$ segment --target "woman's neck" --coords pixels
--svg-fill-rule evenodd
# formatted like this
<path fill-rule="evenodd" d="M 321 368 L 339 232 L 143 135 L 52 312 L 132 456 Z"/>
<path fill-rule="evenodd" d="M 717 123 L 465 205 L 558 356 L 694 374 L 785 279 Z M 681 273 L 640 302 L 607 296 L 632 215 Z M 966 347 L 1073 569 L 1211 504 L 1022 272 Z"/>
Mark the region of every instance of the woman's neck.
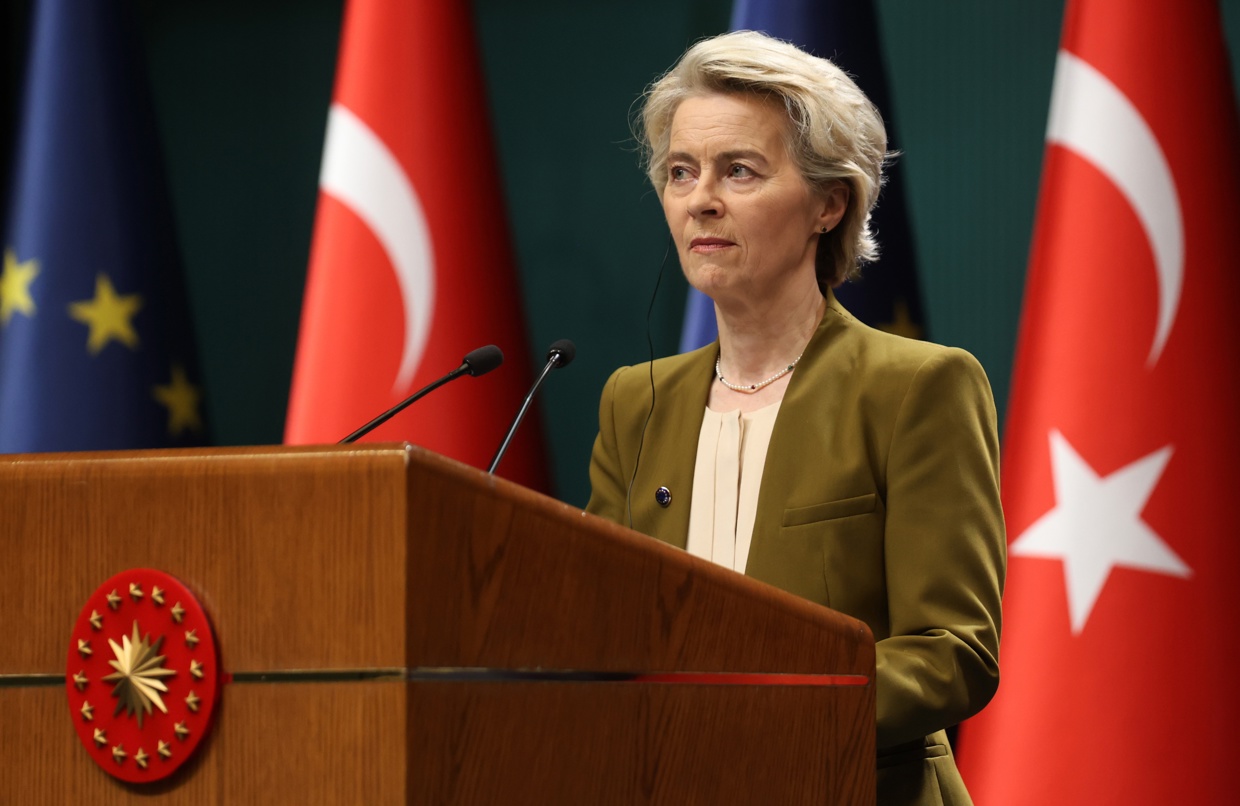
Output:
<path fill-rule="evenodd" d="M 738 384 L 747 384 L 759 382 L 788 366 L 801 354 L 816 330 L 825 310 L 826 300 L 815 288 L 813 293 L 801 294 L 783 304 L 762 309 L 750 309 L 734 315 L 717 308 L 721 366 L 724 376 Z"/>
<path fill-rule="evenodd" d="M 815 287 L 813 294 L 804 294 L 782 307 L 742 316 L 730 315 L 717 308 L 720 350 L 718 372 L 733 387 L 762 386 L 756 391 L 740 391 L 717 380 L 712 384 L 708 400 L 708 407 L 720 411 L 754 411 L 782 399 L 793 373 L 784 371 L 799 359 L 817 328 L 826 308 L 826 300 Z M 778 374 L 779 378 L 769 383 L 762 383 Z"/>

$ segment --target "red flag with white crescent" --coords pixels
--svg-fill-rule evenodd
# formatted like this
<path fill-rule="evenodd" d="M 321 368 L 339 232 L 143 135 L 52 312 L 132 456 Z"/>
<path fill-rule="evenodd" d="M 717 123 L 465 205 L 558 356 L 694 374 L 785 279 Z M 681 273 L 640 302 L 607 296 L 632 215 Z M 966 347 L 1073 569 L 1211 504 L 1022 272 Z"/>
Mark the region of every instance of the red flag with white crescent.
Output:
<path fill-rule="evenodd" d="M 335 442 L 423 386 L 459 366 L 465 353 L 492 342 L 505 354 L 505 365 L 485 377 L 461 379 L 425 398 L 364 438 L 373 441 L 411 441 L 475 466 L 486 467 L 532 380 L 498 172 L 492 148 L 468 3 L 351 1 L 347 7 L 320 179 L 320 193 L 285 436 L 288 443 Z M 537 489 L 547 488 L 542 439 L 536 416 L 525 421 L 501 467 L 502 475 Z"/>
<path fill-rule="evenodd" d="M 1240 134 L 1218 7 L 1213 0 L 1069 0 L 1054 81 L 1042 183 L 1005 439 L 1003 494 L 1010 541 L 999 693 L 990 707 L 961 730 L 960 765 L 976 801 L 985 804 L 1213 803 L 1234 789 L 1230 757 L 1240 713 L 1240 646 L 1233 638 L 1240 630 L 1240 543 L 1235 526 L 1240 454 L 1240 345 L 1233 319 L 1240 296 Z"/>

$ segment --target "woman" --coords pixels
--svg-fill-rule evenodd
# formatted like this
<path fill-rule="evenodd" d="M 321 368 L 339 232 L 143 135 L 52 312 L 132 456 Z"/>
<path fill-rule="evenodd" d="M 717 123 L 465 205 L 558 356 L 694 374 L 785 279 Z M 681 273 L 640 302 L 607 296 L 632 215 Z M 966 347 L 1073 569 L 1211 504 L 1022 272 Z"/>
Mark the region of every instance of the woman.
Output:
<path fill-rule="evenodd" d="M 878 113 L 851 80 L 834 65 L 764 35 L 740 31 L 700 42 L 648 90 L 641 117 L 650 178 L 659 195 L 688 282 L 714 299 L 719 341 L 695 352 L 616 371 L 605 386 L 591 468 L 592 494 L 588 510 L 866 622 L 877 640 L 877 738 L 879 750 L 879 803 L 969 803 L 943 730 L 980 710 L 995 693 L 1005 544 L 998 490 L 998 452 L 993 401 L 984 372 L 968 353 L 874 331 L 853 319 L 830 291 L 877 254 L 867 221 L 879 191 L 887 137 Z"/>

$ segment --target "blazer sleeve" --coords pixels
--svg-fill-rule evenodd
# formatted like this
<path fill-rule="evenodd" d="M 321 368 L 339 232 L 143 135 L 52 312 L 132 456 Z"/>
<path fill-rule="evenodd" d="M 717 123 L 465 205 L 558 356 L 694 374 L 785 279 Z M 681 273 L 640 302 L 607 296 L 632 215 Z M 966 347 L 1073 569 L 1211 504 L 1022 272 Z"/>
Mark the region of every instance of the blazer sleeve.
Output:
<path fill-rule="evenodd" d="M 627 524 L 625 509 L 627 487 L 619 456 L 615 411 L 617 384 L 626 367 L 615 370 L 605 385 L 600 401 L 599 420 L 599 431 L 592 451 L 589 474 L 592 490 L 586 511 L 620 524 Z"/>
<path fill-rule="evenodd" d="M 973 715 L 987 704 L 997 688 L 1002 589 L 1006 562 L 1006 542 L 999 493 L 999 455 L 995 409 L 989 385 L 980 364 L 967 352 L 953 349 L 934 352 L 915 371 L 896 415 L 888 450 L 885 549 L 890 635 L 877 643 L 877 741 L 880 748 L 914 740 Z"/>

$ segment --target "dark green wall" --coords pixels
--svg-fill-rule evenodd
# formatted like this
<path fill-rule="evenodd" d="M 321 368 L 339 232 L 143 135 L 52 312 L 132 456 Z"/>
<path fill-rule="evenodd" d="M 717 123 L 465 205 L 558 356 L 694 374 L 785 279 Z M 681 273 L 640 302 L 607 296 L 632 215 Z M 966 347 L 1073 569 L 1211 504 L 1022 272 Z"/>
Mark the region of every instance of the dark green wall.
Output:
<path fill-rule="evenodd" d="M 546 388 L 542 411 L 552 443 L 558 493 L 567 501 L 583 504 L 588 493 L 585 470 L 596 425 L 596 395 L 612 367 L 646 359 L 646 309 L 666 243 L 657 203 L 635 164 L 627 124 L 630 105 L 644 85 L 696 38 L 726 28 L 729 3 L 677 0 L 580 3 L 566 0 L 475 0 L 475 9 L 508 207 L 518 254 L 534 357 L 557 337 L 573 338 L 579 359 Z M 144 0 L 140 4 L 204 361 L 210 415 L 220 444 L 277 442 L 281 432 L 314 208 L 318 167 L 341 14 L 340 0 L 231 0 L 181 5 Z M 884 0 L 878 4 L 900 128 L 894 135 L 910 190 L 934 340 L 965 347 L 977 355 L 990 374 L 1001 408 L 1005 402 L 1033 213 L 1062 3 L 925 2 L 921 0 Z M 657 354 L 674 351 L 685 285 L 671 262 L 650 326 Z M 1240 44 L 1240 0 L 1225 1 L 1230 42 Z"/>
<path fill-rule="evenodd" d="M 152 80 L 198 334 L 213 435 L 218 444 L 277 443 L 281 438 L 317 192 L 317 178 L 333 78 L 341 15 L 340 0 L 220 0 L 195 4 L 139 0 L 148 45 Z"/>

